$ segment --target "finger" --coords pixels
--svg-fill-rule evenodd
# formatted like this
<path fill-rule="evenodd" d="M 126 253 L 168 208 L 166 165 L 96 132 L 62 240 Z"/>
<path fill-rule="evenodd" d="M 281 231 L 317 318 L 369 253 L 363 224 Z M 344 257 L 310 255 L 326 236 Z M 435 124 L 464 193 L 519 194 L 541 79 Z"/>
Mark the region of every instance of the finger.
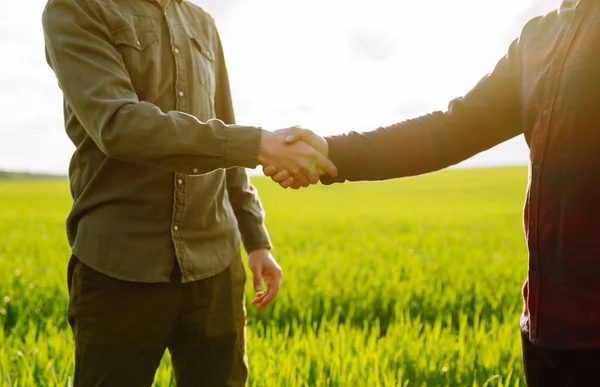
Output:
<path fill-rule="evenodd" d="M 251 305 L 256 305 L 260 303 L 264 298 L 267 292 L 266 291 L 262 291 L 262 292 L 257 293 L 251 303 L 253 304 Z"/>
<path fill-rule="evenodd" d="M 255 305 L 260 312 L 262 310 L 269 304 L 264 301 L 268 298 L 270 298 L 270 291 L 266 291 L 264 295 Z"/>
<path fill-rule="evenodd" d="M 290 187 L 294 182 L 294 179 L 290 177 L 289 178 L 279 183 L 281 187 L 286 188 Z"/>
<path fill-rule="evenodd" d="M 318 173 L 314 172 L 307 175 L 307 178 L 312 185 L 313 183 L 313 185 L 318 183 L 320 179 L 320 175 Z"/>
<path fill-rule="evenodd" d="M 267 292 L 261 303 L 259 304 L 259 308 L 261 309 L 267 306 L 272 302 L 279 292 L 281 279 L 281 274 L 279 274 L 274 276 L 272 280 L 268 282 L 267 288 Z"/>
<path fill-rule="evenodd" d="M 258 266 L 259 267 L 255 267 L 251 268 L 252 273 L 253 277 L 253 283 L 254 289 L 257 293 L 258 292 L 262 289 L 262 267 Z"/>
<path fill-rule="evenodd" d="M 257 297 L 255 301 L 254 300 L 253 305 L 258 305 L 263 304 L 265 298 L 269 293 L 269 291 L 266 291 L 262 293 L 260 297 Z"/>
<path fill-rule="evenodd" d="M 295 125 L 293 126 L 281 129 L 275 130 L 274 132 L 286 135 L 290 133 L 294 133 L 297 129 L 301 129 L 301 127 L 297 125 Z"/>
<path fill-rule="evenodd" d="M 273 175 L 272 178 L 275 182 L 279 183 L 290 178 L 290 174 L 289 171 L 285 170 L 282 170 Z"/>
<path fill-rule="evenodd" d="M 327 158 L 321 154 L 317 154 L 316 156 L 317 160 L 317 165 L 326 171 L 326 173 L 333 177 L 337 176 L 338 171 L 337 170 L 336 166 Z"/>
<path fill-rule="evenodd" d="M 293 134 L 289 134 L 285 137 L 284 142 L 287 144 L 292 144 L 302 139 L 302 137 L 300 134 L 296 133 L 291 133 Z"/>
<path fill-rule="evenodd" d="M 320 175 L 324 175 L 326 173 L 325 170 L 324 170 L 320 167 L 317 166 L 317 173 Z"/>
<path fill-rule="evenodd" d="M 291 144 L 303 139 L 303 137 L 305 134 L 305 130 L 297 126 L 296 126 L 289 128 L 286 132 L 286 136 L 284 140 L 285 143 L 290 144 Z"/>
<path fill-rule="evenodd" d="M 273 165 L 271 165 L 263 167 L 263 174 L 266 176 L 272 176 L 279 172 L 277 167 Z"/>
<path fill-rule="evenodd" d="M 264 298 L 268 291 L 266 290 L 265 290 L 257 293 L 252 301 L 252 304 L 255 305 L 259 304 Z"/>
<path fill-rule="evenodd" d="M 295 190 L 297 190 L 301 188 L 301 186 L 298 182 L 294 181 L 290 186 L 290 188 L 291 188 Z"/>
<path fill-rule="evenodd" d="M 292 176 L 297 183 L 301 186 L 303 187 L 307 187 L 310 186 L 310 182 L 309 181 L 305 175 L 299 172 L 300 173 L 293 174 Z"/>

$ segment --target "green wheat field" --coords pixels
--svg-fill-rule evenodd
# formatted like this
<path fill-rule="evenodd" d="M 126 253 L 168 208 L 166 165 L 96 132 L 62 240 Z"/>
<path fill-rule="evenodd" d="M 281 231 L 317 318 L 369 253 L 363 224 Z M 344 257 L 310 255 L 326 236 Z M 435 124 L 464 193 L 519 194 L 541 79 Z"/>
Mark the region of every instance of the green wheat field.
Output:
<path fill-rule="evenodd" d="M 422 176 L 377 183 L 347 183 L 328 187 L 316 186 L 299 191 L 283 190 L 262 176 L 254 178 L 267 212 L 267 222 L 275 247 L 274 253 L 285 271 L 282 289 L 275 303 L 259 314 L 249 303 L 254 291 L 248 282 L 248 353 L 250 368 L 249 386 L 281 387 L 310 386 L 525 386 L 520 357 L 519 317 L 522 306 L 519 291 L 526 274 L 527 255 L 520 216 L 527 182 L 526 167 L 484 169 L 453 169 Z M 0 180 L 0 386 L 70 386 L 73 370 L 73 342 L 65 317 L 67 303 L 66 268 L 69 252 L 63 223 L 71 204 L 67 180 Z M 167 352 L 156 375 L 155 386 L 174 386 Z"/>

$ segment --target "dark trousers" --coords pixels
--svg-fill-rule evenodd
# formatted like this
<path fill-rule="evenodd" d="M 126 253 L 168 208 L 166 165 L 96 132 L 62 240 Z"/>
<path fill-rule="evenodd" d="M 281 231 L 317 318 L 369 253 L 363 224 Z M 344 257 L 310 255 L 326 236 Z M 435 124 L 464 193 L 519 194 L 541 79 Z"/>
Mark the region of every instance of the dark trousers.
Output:
<path fill-rule="evenodd" d="M 522 334 L 522 352 L 525 375 L 528 387 L 596 387 L 600 386 L 600 349 L 578 350 L 561 350 L 545 348 L 534 345 L 528 339 L 526 334 Z"/>
<path fill-rule="evenodd" d="M 75 364 L 74 387 L 151 387 L 159 364 L 166 349 L 170 351 L 177 387 L 196 387 L 245 386 L 248 374 L 245 347 L 245 326 L 244 287 L 246 275 L 240 256 L 223 272 L 208 279 L 184 284 L 180 284 L 180 272 L 176 270 L 170 283 L 137 283 L 118 280 L 97 272 L 73 257 L 69 265 L 69 299 L 68 318 L 75 338 Z"/>

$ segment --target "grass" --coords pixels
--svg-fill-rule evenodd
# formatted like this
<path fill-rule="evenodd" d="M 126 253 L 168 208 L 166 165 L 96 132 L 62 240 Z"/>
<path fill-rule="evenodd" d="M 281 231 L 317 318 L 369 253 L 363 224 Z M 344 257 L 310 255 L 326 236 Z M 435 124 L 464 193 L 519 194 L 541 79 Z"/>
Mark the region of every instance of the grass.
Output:
<path fill-rule="evenodd" d="M 526 249 L 520 220 L 527 175 L 526 168 L 499 168 L 495 169 L 449 170 L 430 175 L 378 183 L 356 183 L 285 192 L 264 178 L 254 178 L 267 211 L 267 223 L 276 247 L 274 252 L 285 272 L 282 291 L 274 304 L 259 314 L 248 304 L 248 353 L 251 370 L 249 386 L 525 386 L 521 366 L 518 318 L 521 310 L 520 287 L 526 275 Z M 68 386 L 73 367 L 72 338 L 66 322 L 66 265 L 69 253 L 63 222 L 71 204 L 67 180 L 25 181 L 0 181 L 0 386 Z M 154 380 L 156 386 L 173 386 L 167 353 Z M 251 298 L 253 292 L 248 282 L 247 296 Z"/>

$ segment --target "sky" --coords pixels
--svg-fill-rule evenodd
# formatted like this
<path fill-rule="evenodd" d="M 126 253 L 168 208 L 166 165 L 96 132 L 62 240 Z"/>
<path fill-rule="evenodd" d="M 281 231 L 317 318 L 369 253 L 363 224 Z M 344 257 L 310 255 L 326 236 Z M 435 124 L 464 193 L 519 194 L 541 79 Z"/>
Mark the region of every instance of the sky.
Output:
<path fill-rule="evenodd" d="M 491 71 L 528 19 L 545 13 L 559 5 L 560 0 L 419 0 L 193 0 L 214 16 L 223 42 L 238 123 L 273 129 L 299 125 L 313 130 L 322 135 L 371 130 L 436 110 L 444 110 L 451 99 L 465 94 L 482 76 Z M 7 170 L 65 174 L 74 148 L 63 130 L 62 97 L 54 76 L 45 61 L 41 17 L 46 0 L 9 1 L 0 15 L 0 102 L 4 112 L 0 132 L 0 169 Z M 463 162 L 460 166 L 486 166 L 527 164 L 528 150 L 523 137 L 519 137 Z"/>

